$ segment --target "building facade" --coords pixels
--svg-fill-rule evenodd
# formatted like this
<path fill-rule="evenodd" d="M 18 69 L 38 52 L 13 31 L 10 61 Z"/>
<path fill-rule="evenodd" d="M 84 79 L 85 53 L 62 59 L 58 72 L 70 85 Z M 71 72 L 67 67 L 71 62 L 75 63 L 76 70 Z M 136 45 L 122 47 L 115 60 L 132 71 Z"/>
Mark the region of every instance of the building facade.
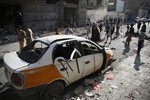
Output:
<path fill-rule="evenodd" d="M 116 11 L 119 12 L 124 12 L 124 1 L 122 0 L 117 0 L 116 3 Z"/>
<path fill-rule="evenodd" d="M 150 17 L 150 0 L 124 0 L 124 4 L 125 4 L 124 10 L 127 15 L 129 15 L 129 17 L 138 17 L 136 16 L 143 17 Z M 143 15 L 139 16 L 139 9 L 141 11 L 142 9 L 142 14 Z"/>
<path fill-rule="evenodd" d="M 2 0 L 4 1 L 0 1 L 0 20 L 2 23 L 0 24 L 0 28 L 9 24 L 20 25 L 26 25 L 33 29 L 34 30 L 49 30 L 53 28 L 54 27 L 62 27 L 67 24 L 67 25 L 71 23 L 70 22 L 71 18 L 74 18 L 75 23 L 76 21 L 77 26 L 85 26 L 86 24 L 86 0 Z"/>
<path fill-rule="evenodd" d="M 105 7 L 106 5 L 107 0 L 86 0 L 86 4 L 87 8 L 91 8 L 100 7 Z"/>

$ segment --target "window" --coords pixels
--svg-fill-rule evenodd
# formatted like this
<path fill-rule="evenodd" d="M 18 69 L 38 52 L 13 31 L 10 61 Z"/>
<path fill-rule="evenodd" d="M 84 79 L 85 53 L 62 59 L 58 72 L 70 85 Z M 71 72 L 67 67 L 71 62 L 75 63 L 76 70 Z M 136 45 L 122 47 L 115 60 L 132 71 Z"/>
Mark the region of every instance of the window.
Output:
<path fill-rule="evenodd" d="M 88 55 L 98 53 L 100 53 L 101 50 L 99 49 L 100 48 L 95 45 L 91 43 L 87 42 L 81 42 L 82 49 L 84 53 L 84 55 Z"/>
<path fill-rule="evenodd" d="M 62 44 L 57 45 L 54 51 L 54 55 L 53 53 L 54 59 L 58 57 L 62 57 L 66 59 L 70 59 L 70 58 L 72 54 L 75 49 L 78 51 L 75 45 L 74 41 L 69 41 L 71 42 L 66 42 Z M 79 55 L 76 51 L 75 54 L 74 53 L 73 58 L 78 58 L 80 56 L 80 52 Z"/>
<path fill-rule="evenodd" d="M 33 63 L 39 60 L 44 54 L 47 50 L 48 48 L 48 44 L 44 43 L 40 41 L 34 41 L 32 42 L 28 45 L 22 49 L 18 52 L 17 53 L 20 59 L 21 59 L 27 62 L 32 63 Z"/>

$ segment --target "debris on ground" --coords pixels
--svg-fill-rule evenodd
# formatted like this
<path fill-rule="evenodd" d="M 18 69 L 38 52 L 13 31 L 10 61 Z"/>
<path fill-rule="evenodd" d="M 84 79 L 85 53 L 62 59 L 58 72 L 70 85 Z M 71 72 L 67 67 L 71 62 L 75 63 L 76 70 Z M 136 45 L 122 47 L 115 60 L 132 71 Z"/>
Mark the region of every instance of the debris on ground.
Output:
<path fill-rule="evenodd" d="M 76 95 L 79 95 L 82 91 L 82 86 L 78 86 L 74 91 L 75 96 Z"/>
<path fill-rule="evenodd" d="M 76 100 L 81 100 L 79 96 Z"/>
<path fill-rule="evenodd" d="M 96 91 L 100 90 L 101 86 L 100 88 L 100 84 L 98 84 L 95 80 L 95 83 L 93 85 L 93 90 Z"/>
<path fill-rule="evenodd" d="M 113 48 L 109 48 L 112 50 L 116 50 L 116 48 L 112 47 Z"/>
<path fill-rule="evenodd" d="M 94 97 L 94 94 L 88 89 L 86 90 L 85 91 L 85 95 L 89 97 Z"/>
<path fill-rule="evenodd" d="M 94 84 L 95 80 L 93 79 L 88 79 L 86 78 L 84 82 L 85 85 Z"/>
<path fill-rule="evenodd" d="M 111 85 L 111 88 L 114 89 L 118 89 L 118 86 L 114 85 Z"/>
<path fill-rule="evenodd" d="M 111 68 L 109 65 L 108 67 L 106 67 L 103 71 L 102 69 L 101 74 L 103 74 Z"/>
<path fill-rule="evenodd" d="M 0 83 L 0 93 L 4 92 L 10 88 L 10 85 L 7 81 L 4 85 L 1 81 Z"/>
<path fill-rule="evenodd" d="M 107 80 L 113 80 L 113 74 L 111 73 L 110 72 L 107 76 Z"/>

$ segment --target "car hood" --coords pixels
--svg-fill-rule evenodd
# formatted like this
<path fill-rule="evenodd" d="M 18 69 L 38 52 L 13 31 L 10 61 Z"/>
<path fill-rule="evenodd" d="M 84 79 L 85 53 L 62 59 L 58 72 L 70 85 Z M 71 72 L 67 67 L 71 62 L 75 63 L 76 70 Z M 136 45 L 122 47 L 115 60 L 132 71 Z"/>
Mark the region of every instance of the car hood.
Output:
<path fill-rule="evenodd" d="M 4 65 L 8 70 L 9 68 L 9 71 L 13 72 L 15 70 L 26 66 L 30 63 L 28 63 L 24 61 L 19 58 L 16 52 L 10 52 L 12 53 L 8 53 L 4 55 L 3 59 L 4 63 Z"/>

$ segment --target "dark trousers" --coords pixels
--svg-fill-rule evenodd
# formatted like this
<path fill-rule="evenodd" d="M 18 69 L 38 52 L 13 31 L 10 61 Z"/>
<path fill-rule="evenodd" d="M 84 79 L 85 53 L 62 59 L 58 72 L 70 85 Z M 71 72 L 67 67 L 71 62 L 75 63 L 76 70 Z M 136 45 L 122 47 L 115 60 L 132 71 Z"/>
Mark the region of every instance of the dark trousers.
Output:
<path fill-rule="evenodd" d="M 137 54 L 140 54 L 140 52 L 144 44 L 144 40 L 140 40 L 139 42 L 138 40 L 138 45 Z"/>

